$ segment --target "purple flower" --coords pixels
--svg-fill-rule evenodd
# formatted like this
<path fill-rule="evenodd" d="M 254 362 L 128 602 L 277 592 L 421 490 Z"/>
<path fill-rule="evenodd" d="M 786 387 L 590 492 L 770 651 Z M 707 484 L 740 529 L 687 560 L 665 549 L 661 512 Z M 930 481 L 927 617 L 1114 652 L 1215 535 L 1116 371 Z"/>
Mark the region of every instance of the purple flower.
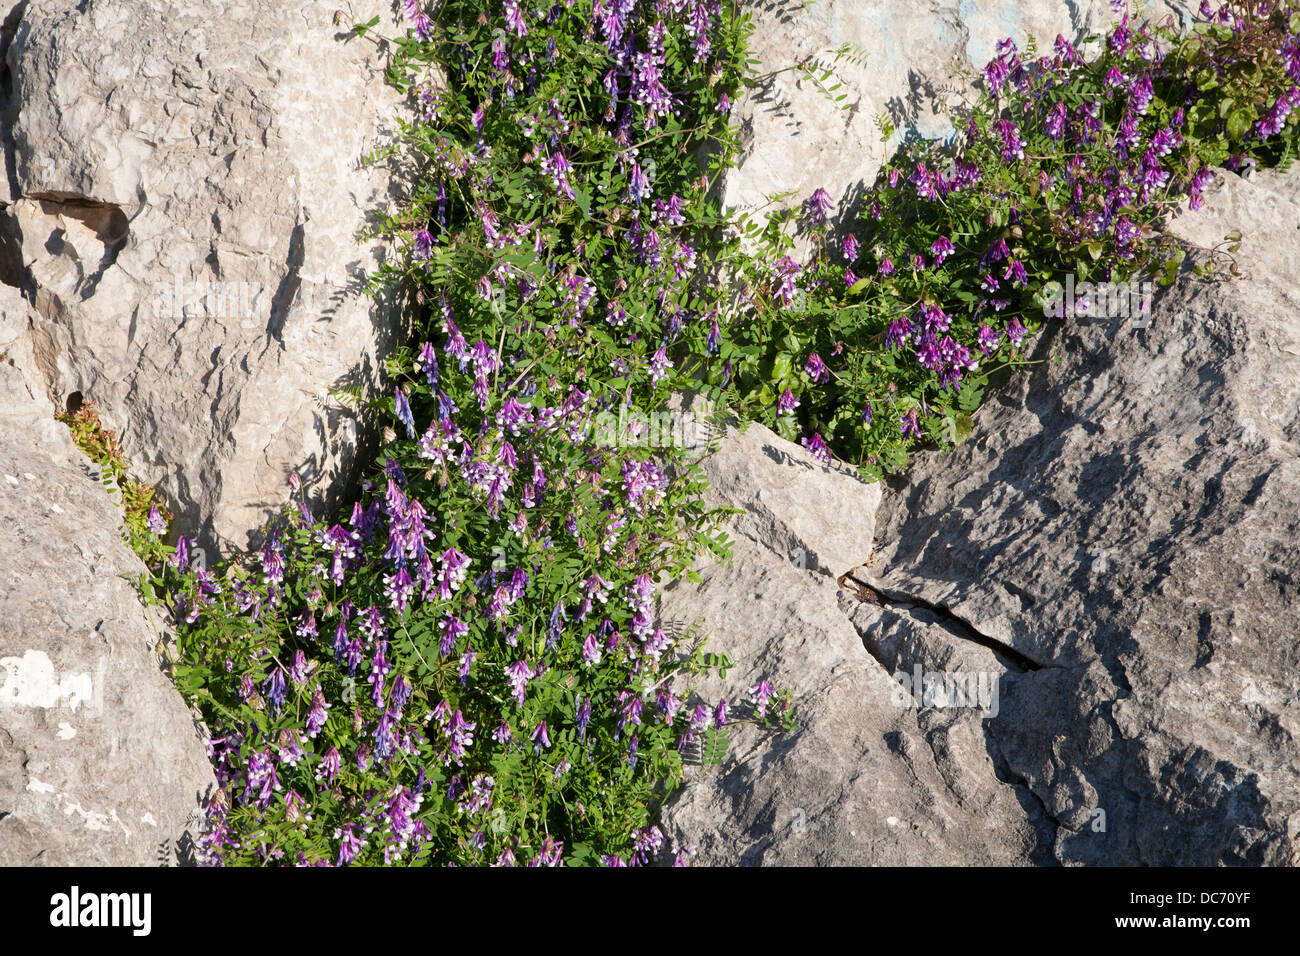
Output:
<path fill-rule="evenodd" d="M 667 377 L 668 370 L 674 367 L 673 362 L 668 359 L 665 347 L 660 347 L 652 356 L 649 366 L 650 375 L 652 383 L 657 383 Z"/>
<path fill-rule="evenodd" d="M 775 294 L 788 308 L 798 288 L 794 280 L 795 275 L 800 272 L 801 268 L 795 261 L 788 256 L 783 256 L 774 265 L 774 277 L 779 281 Z"/>
<path fill-rule="evenodd" d="M 308 661 L 303 651 L 299 649 L 295 651 L 289 674 L 290 679 L 295 686 L 301 686 L 306 682 L 309 671 Z M 316 632 L 315 625 L 308 612 L 308 620 L 311 620 L 310 635 L 315 636 Z M 307 629 L 304 625 L 300 630 L 301 636 L 306 636 Z"/>
<path fill-rule="evenodd" d="M 890 258 L 886 257 L 881 260 L 878 266 L 878 274 L 884 276 L 892 275 L 896 269 Z"/>
<path fill-rule="evenodd" d="M 271 708 L 272 712 L 277 712 L 283 704 L 286 694 L 286 688 L 285 675 L 283 669 L 277 665 L 272 671 L 269 677 L 263 686 L 263 693 Z"/>
<path fill-rule="evenodd" d="M 1067 114 L 1064 102 L 1058 102 L 1049 112 L 1044 124 L 1044 129 L 1050 139 L 1059 140 L 1063 137 Z"/>
<path fill-rule="evenodd" d="M 1002 159 L 1007 162 L 1016 159 L 1024 159 L 1024 144 L 1020 139 L 1018 127 L 1010 121 L 1005 119 L 995 122 L 993 129 L 1002 141 L 1001 154 Z"/>
<path fill-rule="evenodd" d="M 540 164 L 543 170 L 550 173 L 557 189 L 557 195 L 564 196 L 572 200 L 576 199 L 568 180 L 568 174 L 572 167 L 562 152 L 557 152 L 552 156 L 545 159 Z"/>
<path fill-rule="evenodd" d="M 307 718 L 305 726 L 306 733 L 309 738 L 314 738 L 324 726 L 327 718 L 327 712 L 330 706 L 327 702 L 320 687 L 316 687 L 313 693 L 311 706 Z"/>
<path fill-rule="evenodd" d="M 536 673 L 525 660 L 521 660 L 506 668 L 506 675 L 511 687 L 511 692 L 518 704 L 522 706 L 528 680 L 536 676 Z"/>
<path fill-rule="evenodd" d="M 859 242 L 853 234 L 846 234 L 842 242 L 842 252 L 845 259 L 851 262 L 857 259 L 860 246 Z"/>
<path fill-rule="evenodd" d="M 433 248 L 436 242 L 435 238 L 430 230 L 421 228 L 415 235 L 413 247 L 412 258 L 416 261 L 428 261 L 431 257 Z"/>
<path fill-rule="evenodd" d="M 278 759 L 282 763 L 292 767 L 302 760 L 305 754 L 300 744 L 298 733 L 290 729 L 286 728 L 280 732 Z"/>
<path fill-rule="evenodd" d="M 1004 237 L 992 243 L 981 258 L 980 264 L 985 267 L 993 263 L 999 262 L 1009 256 L 1009 249 Z"/>
<path fill-rule="evenodd" d="M 804 370 L 812 379 L 814 383 L 821 384 L 829 381 L 831 374 L 829 370 L 824 364 L 817 353 L 811 353 L 804 366 Z"/>
<path fill-rule="evenodd" d="M 901 317 L 892 321 L 889 325 L 883 340 L 886 348 L 892 350 L 900 348 L 907 343 L 911 334 L 912 324 L 908 318 Z"/>
<path fill-rule="evenodd" d="M 415 434 L 414 419 L 405 391 L 400 387 L 395 387 L 395 409 L 397 418 L 405 425 L 409 437 L 413 438 Z"/>
<path fill-rule="evenodd" d="M 475 723 L 466 720 L 460 710 L 456 709 L 444 730 L 444 734 L 449 740 L 449 749 L 450 759 L 460 766 L 469 748 L 474 744 L 473 732 L 476 727 Z"/>
<path fill-rule="evenodd" d="M 341 761 L 339 752 L 335 746 L 331 746 L 321 759 L 316 771 L 317 779 L 332 786 L 340 766 Z"/>
<path fill-rule="evenodd" d="M 462 687 L 466 687 L 470 673 L 470 668 L 477 658 L 477 654 L 472 647 L 467 647 L 462 656 L 460 664 L 457 673 L 459 681 Z"/>
<path fill-rule="evenodd" d="M 1147 111 L 1154 96 L 1153 85 L 1150 76 L 1144 75 L 1134 84 L 1130 99 L 1129 108 L 1138 115 L 1144 115 Z"/>
<path fill-rule="evenodd" d="M 819 187 L 804 203 L 804 208 L 811 221 L 817 225 L 827 225 L 829 215 L 834 209 L 834 202 L 824 188 Z"/>
<path fill-rule="evenodd" d="M 825 465 L 829 464 L 830 455 L 827 447 L 819 432 L 815 432 L 811 438 L 801 438 L 801 443 L 809 452 L 814 459 Z"/>
<path fill-rule="evenodd" d="M 548 748 L 552 745 L 548 735 L 547 721 L 543 720 L 536 727 L 530 737 L 534 742 L 535 748 L 535 753 L 540 753 L 544 748 Z"/>
<path fill-rule="evenodd" d="M 584 698 L 577 707 L 575 725 L 578 734 L 579 740 L 585 740 L 585 736 L 592 714 L 592 706 L 589 698 Z"/>
<path fill-rule="evenodd" d="M 922 436 L 917 418 L 917 410 L 913 408 L 900 418 L 900 425 L 902 436 L 906 438 L 909 434 L 918 439 Z"/>
<path fill-rule="evenodd" d="M 715 728 L 720 729 L 727 723 L 727 706 L 725 698 L 719 700 L 713 714 L 713 721 Z"/>
<path fill-rule="evenodd" d="M 758 715 L 761 718 L 765 716 L 766 706 L 774 691 L 764 678 L 758 682 L 755 686 L 749 689 L 749 693 L 755 704 Z"/>
<path fill-rule="evenodd" d="M 165 533 L 167 529 L 166 523 L 162 516 L 158 507 L 155 505 L 151 507 L 146 520 L 146 526 L 150 532 L 156 535 L 161 535 Z"/>
<path fill-rule="evenodd" d="M 996 350 L 1000 341 L 1002 333 L 996 332 L 987 325 L 982 324 L 979 330 L 978 337 L 978 343 L 982 351 L 987 355 Z"/>
<path fill-rule="evenodd" d="M 528 30 L 518 0 L 502 0 L 507 28 L 512 30 L 520 37 L 528 36 Z"/>
<path fill-rule="evenodd" d="M 789 389 L 785 389 L 781 395 L 778 402 L 778 415 L 782 415 L 793 412 L 799 406 L 800 402 Z"/>
<path fill-rule="evenodd" d="M 341 837 L 338 861 L 339 866 L 345 865 L 355 860 L 360 851 L 365 846 L 366 841 L 358 836 L 353 825 L 349 824 L 340 831 L 336 831 L 336 837 Z"/>
<path fill-rule="evenodd" d="M 1005 330 L 1008 338 L 1015 347 L 1019 346 L 1027 331 L 1020 323 L 1017 317 L 1013 317 L 1007 324 Z"/>
<path fill-rule="evenodd" d="M 448 548 L 440 557 L 441 567 L 438 576 L 437 591 L 439 599 L 448 600 L 461 586 L 467 575 L 470 562 L 469 558 L 454 548 Z"/>
<path fill-rule="evenodd" d="M 632 203 L 639 205 L 647 198 L 650 192 L 650 185 L 639 163 L 633 162 L 629 180 L 629 198 Z"/>
<path fill-rule="evenodd" d="M 249 759 L 246 774 L 246 784 L 243 796 L 243 803 L 251 803 L 261 810 L 265 810 L 269 805 L 274 791 L 282 788 L 276 772 L 275 763 L 268 750 L 260 750 L 253 753 Z"/>

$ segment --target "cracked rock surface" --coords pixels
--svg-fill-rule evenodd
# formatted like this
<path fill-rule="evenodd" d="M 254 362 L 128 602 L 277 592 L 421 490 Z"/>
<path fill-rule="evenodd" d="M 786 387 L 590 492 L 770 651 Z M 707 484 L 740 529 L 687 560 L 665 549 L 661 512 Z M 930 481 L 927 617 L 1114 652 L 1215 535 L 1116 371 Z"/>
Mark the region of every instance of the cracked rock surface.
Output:
<path fill-rule="evenodd" d="M 1217 284 L 1188 276 L 1157 296 L 1149 328 L 1137 330 L 1130 319 L 1096 320 L 1055 328 L 1038 345 L 1038 366 L 982 411 L 975 436 L 950 454 L 919 457 L 902 491 L 885 496 L 877 536 L 888 544 L 859 575 L 872 584 L 946 608 L 976 631 L 1043 665 L 1017 677 L 989 728 L 993 744 L 1059 823 L 1053 855 L 1063 863 L 1130 865 L 1296 864 L 1300 828 L 1300 547 L 1300 303 L 1293 271 L 1300 245 L 1300 177 L 1262 173 L 1251 183 L 1229 172 L 1204 209 L 1173 224 L 1177 233 L 1209 243 L 1238 228 L 1248 236 L 1240 255 L 1248 280 Z"/>
<path fill-rule="evenodd" d="M 154 652 L 163 623 L 142 606 L 132 583 L 147 571 L 120 539 L 121 514 L 43 395 L 26 380 L 32 356 L 23 339 L 28 307 L 15 289 L 0 287 L 0 617 L 6 624 L 0 631 L 0 865 L 87 865 L 150 866 L 187 861 L 200 828 L 202 800 L 215 783 L 202 734 Z"/>
<path fill-rule="evenodd" d="M 806 452 L 753 425 L 748 449 L 726 434 L 712 475 L 716 494 L 748 513 L 730 525 L 737 538 L 734 565 L 701 567 L 702 583 L 678 582 L 662 592 L 662 617 L 686 624 L 702 617 L 709 649 L 729 654 L 737 668 L 696 688 L 707 701 L 724 695 L 743 720 L 747 690 L 761 678 L 793 691 L 801 730 L 787 738 L 741 722 L 723 765 L 696 767 L 664 813 L 671 832 L 705 864 L 835 864 L 1294 865 L 1300 861 L 1300 299 L 1293 285 L 1300 245 L 1300 174 L 1260 173 L 1248 181 L 1226 172 L 1202 211 L 1174 220 L 1173 232 L 1208 246 L 1238 228 L 1246 235 L 1238 259 L 1248 279 L 1216 284 L 1190 275 L 1157 294 L 1148 328 L 1135 328 L 1132 319 L 1082 320 L 1049 328 L 1036 345 L 1036 364 L 991 395 L 970 438 L 950 453 L 919 452 L 905 478 L 884 493 L 808 463 Z M 822 539 L 859 541 L 855 567 L 799 568 L 786 553 L 795 524 L 807 549 Z M 773 521 L 769 487 L 781 488 L 788 507 Z M 903 696 L 900 676 L 923 689 Z"/>
<path fill-rule="evenodd" d="M 794 691 L 801 730 L 787 738 L 744 721 L 731 728 L 732 743 L 723 765 L 688 767 L 688 783 L 665 811 L 666 826 L 704 865 L 951 864 L 1023 864 L 1042 856 L 1051 844 L 1051 826 L 1027 789 L 1006 777 L 986 744 L 985 723 L 978 710 L 919 708 L 899 703 L 890 672 L 864 648 L 858 620 L 868 608 L 841 592 L 836 580 L 855 560 L 849 555 L 869 553 L 880 489 L 816 463 L 805 450 L 752 423 L 743 434 L 731 427 L 721 437 L 718 451 L 702 462 L 711 482 L 712 502 L 747 509 L 728 526 L 735 543 L 730 566 L 701 560 L 701 585 L 678 581 L 661 591 L 660 616 L 666 626 L 686 627 L 701 617 L 706 650 L 727 654 L 736 664 L 723 679 L 714 674 L 693 689 L 710 703 L 725 696 L 735 719 L 753 714 L 745 693 L 761 679 Z M 956 640 L 932 649 L 948 666 L 960 661 L 991 667 L 996 663 L 985 649 Z M 915 629 L 908 619 L 892 614 L 889 624 L 901 635 Z"/>
<path fill-rule="evenodd" d="M 60 408 L 74 392 L 99 404 L 105 425 L 117 431 L 137 478 L 161 487 L 185 534 L 198 535 L 202 546 L 239 547 L 286 498 L 286 479 L 293 471 L 329 504 L 344 490 L 364 438 L 350 409 L 328 395 L 332 387 L 371 387 L 396 334 L 390 311 L 361 291 L 362 276 L 379 263 L 380 246 L 356 241 L 370 214 L 387 206 L 388 171 L 360 160 L 389 140 L 402 97 L 384 81 L 385 57 L 370 40 L 345 39 L 333 20 L 336 5 L 323 2 L 135 0 L 50 0 L 5 6 L 5 103 L 0 128 L 6 159 L 0 280 L 21 285 L 34 308 L 30 334 L 48 395 Z"/>

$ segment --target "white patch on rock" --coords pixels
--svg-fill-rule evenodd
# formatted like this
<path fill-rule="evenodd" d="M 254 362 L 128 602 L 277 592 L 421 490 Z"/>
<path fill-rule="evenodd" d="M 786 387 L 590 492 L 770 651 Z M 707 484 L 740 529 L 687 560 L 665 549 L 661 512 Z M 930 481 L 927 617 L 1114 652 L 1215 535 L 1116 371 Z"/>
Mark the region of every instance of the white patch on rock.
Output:
<path fill-rule="evenodd" d="M 75 712 L 82 703 L 93 697 L 93 682 L 90 674 L 85 672 L 66 674 L 61 678 L 56 674 L 52 661 L 44 652 L 28 649 L 22 658 L 12 657 L 0 658 L 0 666 L 5 672 L 4 682 L 0 689 L 0 705 L 51 708 L 66 705 Z"/>

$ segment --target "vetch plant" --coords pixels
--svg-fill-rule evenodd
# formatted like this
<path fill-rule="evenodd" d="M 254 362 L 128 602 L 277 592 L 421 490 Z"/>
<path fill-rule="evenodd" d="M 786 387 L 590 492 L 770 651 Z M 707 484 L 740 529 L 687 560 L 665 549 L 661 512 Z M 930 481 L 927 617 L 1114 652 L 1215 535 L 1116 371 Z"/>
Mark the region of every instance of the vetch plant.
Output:
<path fill-rule="evenodd" d="M 728 114 L 749 73 L 746 19 L 723 0 L 567 0 L 551 4 L 407 1 L 408 35 L 392 39 L 391 81 L 410 96 L 418 119 L 402 127 L 412 188 L 399 207 L 378 217 L 375 232 L 396 248 L 372 284 L 404 290 L 414 337 L 388 362 L 384 394 L 369 406 L 385 423 L 383 445 L 350 512 L 316 516 L 299 496 L 268 529 L 259 552 L 216 571 L 196 567 L 183 536 L 152 581 L 180 624 L 178 683 L 207 719 L 219 785 L 201 851 L 213 864 L 642 864 L 673 855 L 654 808 L 682 778 L 682 759 L 718 762 L 737 720 L 792 730 L 791 694 L 760 678 L 735 701 L 692 698 L 691 675 L 731 663 L 654 624 L 655 588 L 688 571 L 703 550 L 726 558 L 725 512 L 703 506 L 704 478 L 681 443 L 602 442 L 600 426 L 630 407 L 658 417 L 675 391 L 703 389 L 826 460 L 839 453 L 872 479 L 904 467 L 909 447 L 962 440 L 995 372 L 1024 362 L 1026 341 L 1043 323 L 1044 288 L 1069 273 L 1080 281 L 1123 282 L 1144 271 L 1172 281 L 1184 254 L 1157 226 L 1184 199 L 1197 203 L 1215 164 L 1288 163 L 1295 150 L 1300 21 L 1291 6 L 1239 1 L 1204 10 L 1193 34 L 1118 23 L 1090 60 L 1062 38 L 1046 56 L 1005 41 L 983 72 L 980 100 L 959 112 L 955 144 L 914 143 L 885 167 L 853 231 L 831 244 L 832 198 L 823 190 L 749 235 L 757 255 L 726 235 L 712 187 L 737 154 Z M 785 227 L 798 215 L 816 238 L 811 259 L 796 262 Z"/>
<path fill-rule="evenodd" d="M 389 361 L 386 393 L 371 408 L 388 421 L 383 447 L 351 513 L 318 517 L 298 498 L 268 530 L 260 552 L 215 574 L 189 568 L 185 540 L 156 582 L 182 625 L 179 685 L 201 708 L 213 732 L 212 757 L 220 786 L 201 848 L 209 863 L 639 865 L 674 855 L 653 815 L 659 800 L 681 781 L 683 754 L 726 745 L 726 703 L 690 702 L 690 677 L 720 660 L 654 624 L 658 583 L 685 575 L 702 548 L 727 556 L 720 513 L 703 507 L 701 474 L 678 443 L 603 442 L 599 426 L 629 406 L 657 416 L 671 393 L 688 385 L 725 335 L 716 291 L 702 278 L 700 251 L 718 220 L 708 177 L 725 167 L 730 134 L 720 101 L 737 94 L 745 24 L 717 0 L 662 3 L 599 0 L 551 5 L 444 3 L 435 10 L 413 0 L 405 5 L 411 33 L 396 39 L 390 79 L 411 96 L 420 119 L 403 128 L 415 188 L 377 230 L 400 250 L 372 280 L 407 291 L 415 337 Z M 768 687 L 761 716 L 788 724 L 788 700 Z M 708 143 L 724 144 L 705 169 L 697 157 Z"/>
<path fill-rule="evenodd" d="M 1300 97 L 1300 6 L 1233 0 L 1221 6 L 1204 5 L 1192 31 L 1180 36 L 1171 24 L 1135 25 L 1126 13 L 1105 36 L 1089 38 L 1079 49 L 1061 37 L 1042 55 L 1006 40 L 980 73 L 978 101 L 955 111 L 955 141 L 912 143 L 885 165 L 859 217 L 839 243 L 830 242 L 830 197 L 819 188 L 799 210 L 771 216 L 764 227 L 744 221 L 744 235 L 760 252 L 747 256 L 736 239 L 716 256 L 737 274 L 739 307 L 707 372 L 709 382 L 732 389 L 741 410 L 820 455 L 825 447 L 856 465 L 868 480 L 905 467 L 908 449 L 927 444 L 949 446 L 967 436 L 990 381 L 1000 370 L 1025 363 L 1028 344 L 1044 322 L 1044 308 L 1067 274 L 1082 282 L 1125 283 L 1142 274 L 1173 282 L 1187 251 L 1159 226 L 1184 200 L 1197 209 L 1216 165 L 1239 170 L 1257 163 L 1289 164 L 1296 151 Z M 808 262 L 794 261 L 787 227 L 797 217 L 818 238 Z"/>

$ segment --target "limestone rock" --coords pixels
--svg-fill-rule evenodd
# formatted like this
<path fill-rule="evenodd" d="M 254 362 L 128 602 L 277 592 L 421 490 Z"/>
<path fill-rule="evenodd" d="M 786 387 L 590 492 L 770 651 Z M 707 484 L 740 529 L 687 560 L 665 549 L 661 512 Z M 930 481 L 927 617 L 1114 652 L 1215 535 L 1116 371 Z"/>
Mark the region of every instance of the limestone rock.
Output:
<path fill-rule="evenodd" d="M 200 802 L 215 782 L 199 727 L 160 665 L 156 648 L 161 621 L 142 606 L 132 584 L 146 569 L 119 539 L 120 513 L 42 394 L 32 395 L 22 370 L 22 342 L 27 306 L 12 288 L 0 296 L 0 456 L 0 615 L 7 623 L 0 635 L 0 865 L 154 865 L 187 860 L 201 822 Z"/>
<path fill-rule="evenodd" d="M 1238 227 L 1252 237 L 1241 249 L 1253 277 L 1221 285 L 1186 278 L 1157 297 L 1149 328 L 1137 330 L 1128 319 L 1085 321 L 1057 328 L 1040 343 L 1037 358 L 1046 360 L 979 416 L 976 434 L 948 456 L 919 455 L 907 488 L 885 497 L 879 534 L 886 546 L 860 577 L 892 597 L 941 607 L 982 636 L 1040 666 L 1022 676 L 989 731 L 1013 774 L 1025 780 L 1056 822 L 1054 856 L 1063 864 L 1296 864 L 1300 821 L 1300 670 L 1300 301 L 1293 284 L 1297 237 L 1279 234 L 1298 220 L 1277 221 L 1278 206 L 1297 194 L 1297 177 L 1269 177 L 1257 186 L 1225 173 L 1225 188 L 1175 228 L 1213 238 Z M 1100 809 L 1105 831 L 1093 828 Z"/>
<path fill-rule="evenodd" d="M 860 634 L 873 610 L 840 593 L 833 577 L 870 552 L 879 489 L 820 465 L 802 448 L 753 423 L 743 434 L 731 427 L 718 440 L 718 449 L 701 462 L 710 478 L 712 503 L 746 509 L 728 526 L 736 541 L 730 566 L 701 560 L 699 585 L 680 580 L 661 590 L 660 616 L 667 627 L 681 630 L 701 619 L 708 650 L 727 654 L 736 663 L 725 679 L 714 675 L 695 686 L 692 701 L 727 699 L 733 721 L 728 757 L 721 766 L 691 766 L 686 786 L 665 810 L 665 822 L 678 841 L 694 851 L 695 864 L 788 865 L 946 863 L 1024 864 L 1044 855 L 1050 843 L 1050 827 L 1025 788 L 1005 779 L 987 745 L 984 715 L 976 708 L 918 708 L 901 701 L 893 670 L 865 650 Z M 792 692 L 800 729 L 790 738 L 756 726 L 746 692 L 762 679 Z M 937 649 L 933 667 L 1001 675 L 1004 670 L 989 651 L 953 640 Z M 897 635 L 911 635 L 920 626 L 890 610 L 886 626 Z M 816 561 L 800 561 L 799 548 L 818 555 Z"/>
<path fill-rule="evenodd" d="M 348 476 L 362 439 L 353 414 L 328 394 L 333 387 L 374 385 L 378 365 L 395 336 L 390 313 L 361 292 L 361 279 L 383 252 L 376 244 L 355 242 L 368 216 L 386 205 L 389 174 L 361 158 L 386 142 L 401 108 L 400 96 L 384 83 L 385 56 L 371 40 L 345 39 L 331 3 L 217 0 L 199 5 L 175 0 L 54 0 L 22 7 L 6 57 L 12 85 L 5 138 L 10 171 L 8 225 L 20 244 L 24 286 L 35 307 L 33 342 L 53 400 L 60 405 L 75 392 L 99 404 L 106 425 L 117 430 L 138 477 L 163 488 L 183 529 L 207 545 L 244 546 L 265 517 L 287 499 L 286 480 L 292 471 L 330 502 Z"/>

